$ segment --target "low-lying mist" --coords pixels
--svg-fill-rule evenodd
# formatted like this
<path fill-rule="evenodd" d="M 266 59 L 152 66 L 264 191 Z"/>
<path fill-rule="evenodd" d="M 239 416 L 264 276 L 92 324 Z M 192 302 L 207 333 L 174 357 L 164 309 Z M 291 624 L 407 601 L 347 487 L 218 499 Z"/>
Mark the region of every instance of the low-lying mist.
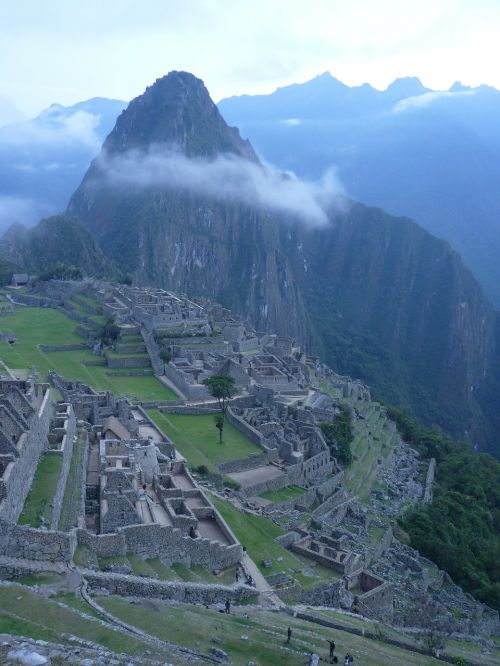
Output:
<path fill-rule="evenodd" d="M 345 206 L 344 191 L 333 169 L 327 171 L 318 182 L 305 182 L 298 179 L 294 174 L 279 172 L 265 165 L 258 164 L 230 154 L 225 154 L 211 160 L 200 158 L 189 158 L 172 148 L 158 145 L 146 152 L 135 150 L 119 155 L 100 155 L 98 165 L 107 182 L 117 187 L 136 188 L 165 187 L 186 190 L 223 200 L 232 199 L 299 218 L 311 226 L 327 225 L 329 209 Z"/>

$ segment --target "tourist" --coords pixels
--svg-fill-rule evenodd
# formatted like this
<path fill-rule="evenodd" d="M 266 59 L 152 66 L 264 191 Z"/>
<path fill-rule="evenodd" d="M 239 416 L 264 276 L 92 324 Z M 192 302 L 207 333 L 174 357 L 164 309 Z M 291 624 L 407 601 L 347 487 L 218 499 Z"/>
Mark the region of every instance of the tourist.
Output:
<path fill-rule="evenodd" d="M 237 583 L 238 583 L 240 579 L 240 571 L 239 567 L 237 567 L 235 573 L 236 584 Z"/>
<path fill-rule="evenodd" d="M 225 604 L 225 613 L 227 614 L 231 613 L 230 612 L 231 603 L 229 599 L 226 599 Z"/>
<path fill-rule="evenodd" d="M 329 643 L 329 657 L 332 658 L 333 658 L 336 645 L 334 640 L 328 640 L 327 638 L 327 642 Z"/>
<path fill-rule="evenodd" d="M 290 640 L 292 635 L 292 631 L 291 627 L 288 627 L 287 632 L 287 637 L 286 644 L 290 644 Z"/>

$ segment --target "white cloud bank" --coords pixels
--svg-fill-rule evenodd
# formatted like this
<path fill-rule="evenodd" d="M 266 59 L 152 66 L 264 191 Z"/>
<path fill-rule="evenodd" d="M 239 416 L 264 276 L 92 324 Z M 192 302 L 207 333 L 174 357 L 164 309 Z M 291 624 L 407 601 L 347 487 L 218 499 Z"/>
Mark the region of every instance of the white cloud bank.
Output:
<path fill-rule="evenodd" d="M 459 91 L 455 92 L 451 91 L 430 91 L 419 95 L 406 98 L 401 100 L 393 107 L 392 111 L 395 113 L 399 113 L 414 109 L 419 109 L 428 107 L 432 103 L 440 99 L 461 96 L 467 96 L 474 95 L 476 91 L 474 90 L 469 90 L 465 91 Z"/>
<path fill-rule="evenodd" d="M 55 105 L 40 115 L 37 119 L 9 125 L 0 128 L 0 147 L 36 149 L 38 147 L 47 147 L 54 148 L 59 146 L 79 144 L 97 153 L 102 143 L 96 131 L 100 123 L 100 116 L 92 114 L 82 110 L 69 114 L 59 111 L 59 107 Z"/>
<path fill-rule="evenodd" d="M 343 189 L 333 169 L 328 171 L 320 181 L 309 183 L 299 180 L 293 173 L 282 173 L 269 168 L 229 154 L 222 155 L 213 160 L 191 158 L 163 146 L 157 146 L 147 152 L 131 151 L 121 156 L 100 156 L 99 166 L 108 181 L 114 185 L 129 188 L 166 187 L 191 191 L 224 200 L 229 199 L 240 201 L 296 217 L 313 226 L 327 225 L 329 208 L 345 206 Z"/>

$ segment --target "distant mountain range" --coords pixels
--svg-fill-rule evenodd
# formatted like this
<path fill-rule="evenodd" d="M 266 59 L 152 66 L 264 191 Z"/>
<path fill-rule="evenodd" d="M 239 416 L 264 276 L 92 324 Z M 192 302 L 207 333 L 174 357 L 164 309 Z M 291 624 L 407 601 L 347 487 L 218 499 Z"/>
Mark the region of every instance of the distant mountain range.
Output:
<path fill-rule="evenodd" d="M 237 126 L 252 142 L 260 157 L 281 169 L 291 170 L 302 178 L 317 180 L 330 168 L 334 167 L 349 196 L 370 205 L 379 206 L 395 215 L 407 215 L 436 235 L 448 241 L 473 272 L 496 307 L 500 308 L 500 137 L 500 92 L 486 85 L 471 89 L 456 82 L 448 91 L 432 91 L 414 77 L 397 79 L 384 92 L 367 85 L 348 87 L 326 72 L 306 83 L 287 86 L 269 95 L 231 97 L 221 101 L 218 106 L 228 122 Z M 119 100 L 96 98 L 68 107 L 53 105 L 35 119 L 0 127 L 0 233 L 15 222 L 31 226 L 43 217 L 64 210 L 70 197 L 126 103 Z"/>
<path fill-rule="evenodd" d="M 458 251 L 496 306 L 500 304 L 500 92 L 488 86 L 469 88 L 456 83 L 446 92 L 437 92 L 423 86 L 417 78 L 396 79 L 384 92 L 367 85 L 349 87 L 327 73 L 305 83 L 283 87 L 268 95 L 231 97 L 220 102 L 219 109 L 227 122 L 239 126 L 243 136 L 248 137 L 261 157 L 281 169 L 290 169 L 302 178 L 317 179 L 330 167 L 335 167 L 348 195 L 369 205 L 379 206 L 393 214 L 409 216 L 434 234 L 448 241 Z"/>
<path fill-rule="evenodd" d="M 406 406 L 427 423 L 437 423 L 455 435 L 499 456 L 500 404 L 500 318 L 454 250 L 409 219 L 390 215 L 343 197 L 334 178 L 311 185 L 265 167 L 236 129 L 227 125 L 200 79 L 184 72 L 173 72 L 157 81 L 126 107 L 70 200 L 65 216 L 48 219 L 27 233 L 18 227 L 10 230 L 0 249 L 5 259 L 27 268 L 31 265 L 43 267 L 56 259 L 79 264 L 90 273 L 108 264 L 132 275 L 135 281 L 211 298 L 252 319 L 257 328 L 292 335 L 340 372 L 368 381 L 378 398 Z M 396 84 L 407 95 L 418 85 L 413 80 Z"/>
<path fill-rule="evenodd" d="M 126 107 L 126 102 L 101 98 L 96 98 L 67 107 L 55 104 L 43 112 L 36 119 L 0 126 L 0 233 L 4 231 L 13 223 L 21 223 L 27 226 L 35 224 L 44 216 L 64 210 L 72 193 L 79 183 L 91 161 L 97 154 L 103 141 L 114 125 L 117 115 Z"/>

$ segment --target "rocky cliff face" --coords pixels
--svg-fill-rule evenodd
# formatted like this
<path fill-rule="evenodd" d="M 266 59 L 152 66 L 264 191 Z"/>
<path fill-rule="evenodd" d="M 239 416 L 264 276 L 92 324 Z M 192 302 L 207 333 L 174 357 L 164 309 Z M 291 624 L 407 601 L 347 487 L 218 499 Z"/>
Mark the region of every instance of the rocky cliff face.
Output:
<path fill-rule="evenodd" d="M 437 423 L 483 447 L 493 449 L 493 419 L 498 410 L 496 315 L 475 281 L 449 246 L 411 222 L 359 204 L 328 211 L 328 223 L 311 228 L 291 213 L 279 213 L 248 196 L 235 196 L 231 189 L 213 197 L 205 186 L 179 185 L 176 172 L 162 160 L 147 162 L 148 180 L 144 180 L 145 162 L 120 185 L 109 179 L 109 163 L 116 170 L 117 159 L 135 159 L 154 148 L 155 156 L 174 150 L 195 165 L 201 159 L 215 162 L 222 153 L 260 168 L 251 146 L 223 121 L 201 81 L 189 74 L 173 72 L 150 87 L 124 111 L 71 201 L 68 210 L 90 230 L 103 249 L 124 271 L 133 271 L 138 282 L 150 283 L 215 299 L 253 319 L 257 327 L 295 336 L 337 369 L 368 381 L 382 398 L 410 406 L 422 419 Z"/>

